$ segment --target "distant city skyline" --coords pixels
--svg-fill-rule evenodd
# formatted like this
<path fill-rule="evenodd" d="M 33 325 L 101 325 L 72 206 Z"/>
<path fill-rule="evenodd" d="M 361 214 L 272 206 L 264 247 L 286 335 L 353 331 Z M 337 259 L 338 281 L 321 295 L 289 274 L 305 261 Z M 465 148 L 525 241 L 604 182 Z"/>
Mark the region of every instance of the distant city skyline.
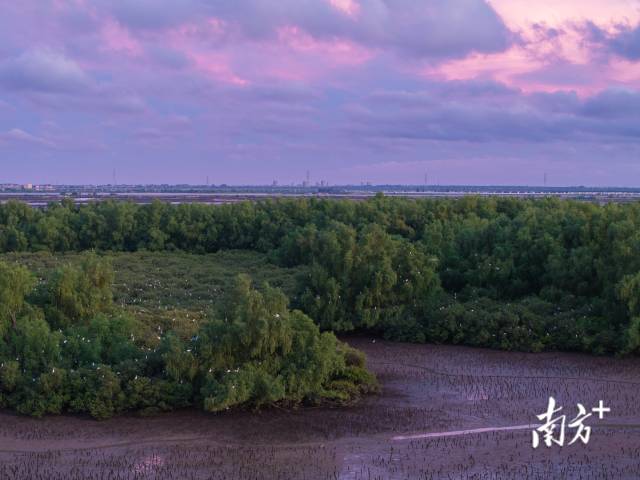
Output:
<path fill-rule="evenodd" d="M 367 183 L 416 185 L 424 183 L 454 185 L 640 186 L 640 0 L 236 0 L 224 3 L 199 0 L 27 0 L 0 4 L 0 183 L 41 184 L 176 184 L 283 185 L 324 182 L 334 185 Z"/>
<path fill-rule="evenodd" d="M 223 190 L 243 191 L 243 189 L 250 189 L 256 191 L 284 190 L 291 189 L 297 191 L 307 189 L 315 191 L 349 189 L 368 191 L 392 192 L 395 187 L 407 192 L 436 191 L 445 191 L 457 188 L 468 189 L 476 188 L 489 190 L 496 189 L 504 189 L 509 191 L 520 188 L 556 191 L 564 189 L 571 191 L 581 191 L 590 189 L 594 191 L 610 191 L 614 189 L 640 191 L 640 186 L 622 186 L 618 185 L 608 186 L 583 184 L 569 185 L 519 184 L 475 184 L 439 183 L 435 184 L 405 183 L 376 183 L 368 182 L 331 184 L 327 182 L 308 183 L 304 182 L 283 183 L 273 182 L 269 184 L 253 183 L 222 183 L 218 184 L 188 183 L 131 183 L 123 184 L 101 183 L 34 183 L 0 182 L 0 191 L 10 191 L 15 190 L 39 192 L 68 191 L 91 191 L 96 189 L 103 192 L 135 191 L 159 192 L 165 190 L 194 189 L 194 191 Z"/>

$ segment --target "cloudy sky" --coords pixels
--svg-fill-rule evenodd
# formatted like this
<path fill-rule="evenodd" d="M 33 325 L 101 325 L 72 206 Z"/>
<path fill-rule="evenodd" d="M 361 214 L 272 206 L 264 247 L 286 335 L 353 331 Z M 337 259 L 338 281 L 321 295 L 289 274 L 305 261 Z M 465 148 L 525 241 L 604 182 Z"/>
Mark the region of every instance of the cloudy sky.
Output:
<path fill-rule="evenodd" d="M 549 185 L 605 185 L 640 186 L 640 0 L 25 0 L 0 2 L 0 182 L 110 183 L 115 168 L 118 183 L 205 183 L 255 184 L 300 182 L 310 169 L 312 181 L 326 180 L 332 183 L 422 183 L 427 172 L 430 182 L 445 184 L 541 184 L 546 171 Z"/>

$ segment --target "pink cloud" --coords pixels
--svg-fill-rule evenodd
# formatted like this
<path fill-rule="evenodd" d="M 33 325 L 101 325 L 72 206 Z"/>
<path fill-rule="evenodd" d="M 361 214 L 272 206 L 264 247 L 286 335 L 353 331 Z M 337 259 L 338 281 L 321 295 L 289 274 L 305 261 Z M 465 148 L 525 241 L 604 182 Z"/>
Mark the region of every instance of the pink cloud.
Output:
<path fill-rule="evenodd" d="M 360 5 L 357 1 L 353 0 L 329 0 L 329 4 L 334 8 L 344 14 L 351 17 L 357 17 L 359 14 L 361 9 Z"/>
<path fill-rule="evenodd" d="M 214 80 L 239 86 L 249 85 L 250 81 L 236 74 L 231 67 L 229 59 L 223 54 L 212 52 L 204 52 L 202 53 L 191 53 L 189 56 L 198 70 L 199 70 Z"/>
<path fill-rule="evenodd" d="M 423 72 L 426 76 L 446 80 L 466 80 L 476 78 L 490 78 L 509 85 L 514 85 L 514 76 L 532 71 L 543 66 L 542 62 L 533 60 L 523 48 L 515 47 L 503 53 L 491 54 L 473 54 L 463 59 L 446 62 L 439 65 L 427 67 Z"/>
<path fill-rule="evenodd" d="M 297 26 L 288 26 L 277 29 L 277 39 L 251 43 L 251 54 L 247 55 L 247 49 L 233 51 L 237 64 L 242 64 L 244 69 L 251 78 L 295 82 L 312 82 L 325 81 L 332 78 L 337 81 L 335 73 L 344 69 L 357 69 L 374 57 L 375 52 L 352 42 L 341 39 L 320 40 L 313 37 Z"/>
<path fill-rule="evenodd" d="M 303 53 L 323 57 L 326 63 L 332 64 L 336 66 L 341 65 L 347 65 L 356 66 L 368 62 L 373 56 L 372 51 L 350 41 L 338 39 L 330 40 L 320 40 L 316 39 L 297 26 L 282 27 L 278 31 L 278 38 L 279 42 L 292 50 Z"/>
<path fill-rule="evenodd" d="M 600 66 L 589 63 L 575 62 L 568 58 L 537 57 L 522 47 L 514 47 L 506 52 L 492 55 L 474 54 L 464 59 L 447 62 L 440 65 L 428 67 L 422 72 L 426 77 L 442 80 L 468 80 L 478 78 L 492 79 L 528 93 L 533 92 L 552 92 L 560 90 L 572 90 L 581 95 L 590 95 L 606 87 L 613 76 L 611 68 L 607 66 Z"/>
<path fill-rule="evenodd" d="M 102 38 L 105 48 L 110 51 L 123 52 L 132 56 L 140 56 L 143 50 L 139 42 L 129 32 L 129 31 L 114 20 L 109 19 L 102 25 Z"/>
<path fill-rule="evenodd" d="M 640 78 L 640 67 L 632 62 L 604 58 L 597 45 L 592 44 L 585 32 L 584 24 L 564 18 L 554 21 L 554 16 L 549 14 L 550 22 L 527 24 L 521 20 L 526 17 L 518 17 L 511 22 L 520 21 L 519 34 L 521 41 L 505 51 L 492 54 L 474 53 L 464 58 L 451 60 L 435 65 L 429 65 L 422 70 L 422 74 L 428 77 L 443 80 L 467 80 L 475 78 L 483 78 L 495 80 L 527 92 L 551 92 L 561 90 L 572 90 L 583 96 L 593 94 L 613 84 L 617 84 L 638 87 Z M 603 32 L 615 33 L 617 24 L 608 24 L 600 27 Z M 515 15 L 519 3 L 515 2 L 510 8 L 510 15 Z M 547 4 L 543 1 L 542 8 Z M 589 3 L 592 8 L 597 7 Z"/>
<path fill-rule="evenodd" d="M 197 70 L 218 81 L 242 86 L 266 79 L 298 82 L 326 78 L 337 69 L 358 67 L 373 58 L 375 52 L 348 40 L 338 38 L 322 40 L 315 38 L 299 27 L 292 25 L 279 28 L 275 37 L 261 40 L 243 39 L 241 43 L 230 41 L 234 34 L 233 26 L 214 17 L 195 23 L 185 24 L 163 34 L 164 41 L 172 48 L 190 58 Z"/>
<path fill-rule="evenodd" d="M 569 22 L 590 19 L 602 23 L 615 23 L 623 21 L 637 22 L 640 18 L 640 9 L 636 2 L 636 8 L 632 7 L 633 1 L 621 0 L 536 0 L 534 8 L 530 0 L 491 0 L 491 4 L 511 28 L 519 28 L 526 27 L 532 23 L 542 22 L 557 26 Z"/>
<path fill-rule="evenodd" d="M 611 78 L 617 82 L 633 88 L 640 88 L 640 63 L 621 59 L 613 59 L 609 65 Z"/>
<path fill-rule="evenodd" d="M 250 81 L 236 72 L 232 66 L 232 55 L 226 50 L 222 40 L 227 31 L 227 25 L 221 20 L 214 18 L 207 18 L 197 22 L 185 23 L 168 31 L 161 33 L 162 39 L 167 46 L 182 54 L 191 61 L 195 70 L 206 75 L 210 79 L 224 83 L 240 86 L 248 85 Z"/>

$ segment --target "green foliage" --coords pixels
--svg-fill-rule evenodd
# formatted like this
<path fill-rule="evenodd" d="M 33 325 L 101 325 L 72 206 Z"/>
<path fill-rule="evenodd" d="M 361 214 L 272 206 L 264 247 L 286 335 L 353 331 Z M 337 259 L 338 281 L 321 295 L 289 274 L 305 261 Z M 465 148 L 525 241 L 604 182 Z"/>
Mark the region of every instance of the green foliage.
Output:
<path fill-rule="evenodd" d="M 48 312 L 57 326 L 66 326 L 81 322 L 86 322 L 99 313 L 108 311 L 112 303 L 112 286 L 114 275 L 111 266 L 103 259 L 94 254 L 89 254 L 84 256 L 79 267 L 70 264 L 60 267 L 55 273 L 49 285 L 49 299 Z"/>
<path fill-rule="evenodd" d="M 184 382 L 193 382 L 198 372 L 199 364 L 194 355 L 176 335 L 171 332 L 163 338 L 160 350 L 164 364 L 167 377 L 172 381 L 181 383 Z"/>
<path fill-rule="evenodd" d="M 204 325 L 196 343 L 196 356 L 206 371 L 202 393 L 205 411 L 217 411 L 240 405 L 258 407 L 262 405 L 278 402 L 296 403 L 304 401 L 320 401 L 324 398 L 336 398 L 327 392 L 332 382 L 341 379 L 349 385 L 341 390 L 343 402 L 352 400 L 365 390 L 373 388 L 376 380 L 366 376 L 347 378 L 346 356 L 335 336 L 329 333 L 321 333 L 311 319 L 299 311 L 289 311 L 287 307 L 288 301 L 282 292 L 265 285 L 262 292 L 253 289 L 248 277 L 240 276 L 217 318 Z M 357 370 L 365 369 L 362 365 L 355 364 L 348 367 Z"/>
<path fill-rule="evenodd" d="M 104 261 L 92 255 L 80 258 L 79 266 L 68 264 L 58 270 L 40 287 L 41 293 L 24 298 L 29 288 L 18 289 L 23 295 L 10 306 L 17 319 L 0 346 L 0 405 L 34 416 L 67 412 L 86 413 L 97 419 L 104 419 L 128 410 L 135 410 L 144 415 L 196 405 L 212 412 L 238 406 L 259 406 L 275 403 L 295 404 L 304 401 L 340 400 L 346 402 L 375 389 L 375 379 L 367 373 L 357 355 L 340 344 L 331 333 L 321 333 L 312 320 L 299 311 L 289 311 L 287 298 L 281 291 L 266 284 L 258 291 L 252 288 L 248 276 L 239 276 L 223 301 L 218 304 L 219 313 L 195 328 L 190 338 L 184 338 L 185 329 L 155 331 L 157 340 L 150 345 L 146 336 L 139 333 L 147 328 L 138 319 L 111 306 L 112 273 Z M 27 279 L 24 268 L 12 267 Z"/>
<path fill-rule="evenodd" d="M 350 402 L 378 388 L 361 355 L 337 340 L 331 331 L 368 331 L 396 340 L 460 344 L 521 351 L 572 350 L 603 354 L 640 352 L 640 204 L 605 205 L 546 199 L 537 201 L 467 197 L 457 200 L 410 200 L 379 196 L 369 201 L 355 202 L 308 199 L 256 202 L 220 206 L 110 203 L 76 206 L 67 201 L 39 211 L 14 202 L 0 205 L 0 251 L 6 252 L 0 264 L 0 405 L 35 416 L 70 411 L 105 418 L 131 409 L 146 414 L 189 406 L 215 411 L 236 407 L 326 402 Z"/>
<path fill-rule="evenodd" d="M 22 370 L 26 375 L 31 374 L 35 375 L 47 371 L 58 363 L 60 359 L 60 343 L 62 335 L 58 332 L 52 332 L 47 322 L 40 315 L 35 316 L 22 317 L 17 324 L 16 330 L 12 332 L 10 344 L 12 351 L 11 358 L 15 357 L 20 364 Z"/>
<path fill-rule="evenodd" d="M 3 392 L 9 393 L 14 391 L 21 377 L 20 363 L 17 361 L 8 360 L 0 364 L 0 386 Z"/>
<path fill-rule="evenodd" d="M 11 326 L 15 327 L 17 319 L 25 306 L 25 298 L 35 286 L 35 278 L 27 269 L 19 265 L 13 265 L 0 261 L 0 339 L 4 337 Z"/>
<path fill-rule="evenodd" d="M 74 371 L 69 375 L 69 397 L 68 410 L 72 412 L 86 412 L 96 419 L 106 419 L 123 410 L 126 398 L 119 378 L 108 365 L 99 365 L 94 368 L 85 368 Z"/>
<path fill-rule="evenodd" d="M 306 241 L 312 267 L 309 278 L 305 280 L 305 290 L 301 297 L 301 304 L 304 310 L 324 328 L 335 330 L 371 329 L 384 331 L 400 325 L 414 324 L 418 318 L 423 316 L 441 291 L 438 277 L 435 270 L 437 263 L 435 259 L 427 255 L 421 245 L 413 244 L 405 239 L 391 236 L 376 224 L 365 228 L 357 239 L 354 231 L 343 225 L 334 225 L 334 230 L 326 234 L 318 234 Z M 340 243 L 337 230 L 344 234 Z"/>
<path fill-rule="evenodd" d="M 247 272 L 259 286 L 265 282 L 282 289 L 289 297 L 296 293 L 296 278 L 306 273 L 307 267 L 283 268 L 270 263 L 266 255 L 253 251 L 222 251 L 212 254 L 192 254 L 181 252 L 104 252 L 99 255 L 112 266 L 115 275 L 113 287 L 113 303 L 134 311 L 136 315 L 152 312 L 154 318 L 173 310 L 176 314 L 168 319 L 189 314 L 200 318 L 222 299 L 224 292 L 231 288 L 236 275 Z M 23 265 L 49 283 L 59 268 L 69 264 L 78 267 L 85 253 L 52 254 L 47 252 L 23 253 L 0 254 L 7 263 Z"/>
<path fill-rule="evenodd" d="M 640 273 L 636 273 L 638 274 L 625 276 L 620 283 L 618 289 L 618 296 L 626 305 L 631 319 L 626 332 L 626 345 L 624 349 L 624 353 L 636 352 L 640 351 Z"/>

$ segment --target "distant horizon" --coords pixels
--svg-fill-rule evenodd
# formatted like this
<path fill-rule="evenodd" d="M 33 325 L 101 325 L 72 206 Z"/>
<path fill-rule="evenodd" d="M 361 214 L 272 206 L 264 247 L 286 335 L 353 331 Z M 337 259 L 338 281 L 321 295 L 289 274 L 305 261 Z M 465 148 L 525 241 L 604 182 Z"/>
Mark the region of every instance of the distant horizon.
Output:
<path fill-rule="evenodd" d="M 211 184 L 185 183 L 123 183 L 119 184 L 99 183 L 43 183 L 21 182 L 0 182 L 0 187 L 16 186 L 28 191 L 33 189 L 25 188 L 25 185 L 60 187 L 84 187 L 107 188 L 148 187 L 164 187 L 215 188 L 262 188 L 267 189 L 290 188 L 304 189 L 333 188 L 372 188 L 391 187 L 414 188 L 418 189 L 425 188 L 453 188 L 457 187 L 468 188 L 509 188 L 570 189 L 607 189 L 640 190 L 640 186 L 606 185 L 552 185 L 530 184 L 476 184 L 450 183 L 438 184 L 384 183 L 340 183 L 324 185 L 308 185 L 287 183 L 279 184 L 241 183 L 233 184 L 229 183 Z"/>

